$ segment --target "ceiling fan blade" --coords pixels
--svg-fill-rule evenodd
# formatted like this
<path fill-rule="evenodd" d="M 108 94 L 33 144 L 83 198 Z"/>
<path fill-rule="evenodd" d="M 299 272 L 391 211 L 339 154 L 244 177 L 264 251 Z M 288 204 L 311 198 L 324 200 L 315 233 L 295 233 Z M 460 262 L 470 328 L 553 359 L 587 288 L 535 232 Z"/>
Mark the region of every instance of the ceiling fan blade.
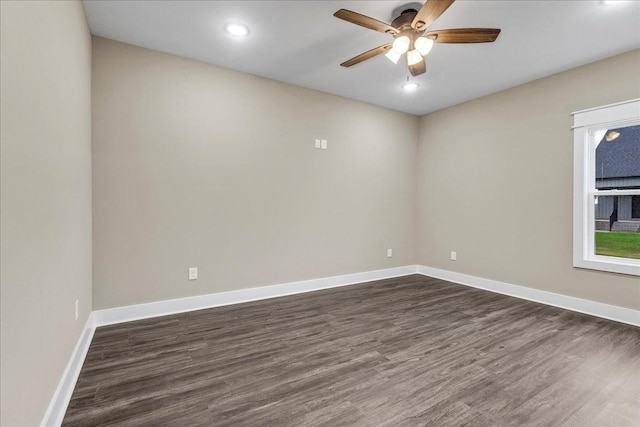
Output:
<path fill-rule="evenodd" d="M 430 31 L 425 34 L 426 37 L 433 38 L 436 43 L 480 43 L 494 42 L 497 38 L 501 30 L 499 29 L 475 28 L 464 28 L 460 29 L 450 29 Z"/>
<path fill-rule="evenodd" d="M 417 76 L 426 72 L 426 59 L 423 59 L 423 60 L 413 65 L 409 65 L 408 67 L 410 72 L 414 77 Z"/>
<path fill-rule="evenodd" d="M 359 55 L 348 60 L 340 64 L 340 65 L 344 67 L 348 67 L 352 66 L 383 53 L 390 49 L 392 47 L 392 43 L 387 43 L 387 44 L 377 47 Z"/>
<path fill-rule="evenodd" d="M 394 35 L 399 33 L 398 30 L 385 23 L 364 15 L 345 9 L 341 9 L 334 13 L 334 16 L 338 18 L 357 25 L 373 30 Z"/>
<path fill-rule="evenodd" d="M 427 0 L 420 10 L 417 13 L 411 25 L 411 27 L 419 31 L 424 31 L 443 13 L 453 4 L 455 0 Z"/>

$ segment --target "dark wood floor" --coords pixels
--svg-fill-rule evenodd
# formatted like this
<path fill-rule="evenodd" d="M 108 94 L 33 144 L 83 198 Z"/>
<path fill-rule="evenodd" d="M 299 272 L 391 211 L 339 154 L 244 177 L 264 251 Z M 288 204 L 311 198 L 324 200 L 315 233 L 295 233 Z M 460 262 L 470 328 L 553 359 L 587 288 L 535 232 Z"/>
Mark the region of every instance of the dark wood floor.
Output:
<path fill-rule="evenodd" d="M 640 329 L 635 327 L 416 275 L 371 283 L 98 328 L 64 420 L 64 426 L 340 426 L 610 426 L 619 427 L 640 425 Z"/>

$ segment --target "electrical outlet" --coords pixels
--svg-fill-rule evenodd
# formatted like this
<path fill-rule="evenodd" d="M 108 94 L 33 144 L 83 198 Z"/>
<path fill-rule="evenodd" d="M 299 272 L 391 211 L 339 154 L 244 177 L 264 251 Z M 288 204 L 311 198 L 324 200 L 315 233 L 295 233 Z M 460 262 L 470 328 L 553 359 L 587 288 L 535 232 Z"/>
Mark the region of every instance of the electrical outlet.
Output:
<path fill-rule="evenodd" d="M 188 280 L 197 280 L 198 276 L 198 271 L 197 267 L 193 267 L 188 269 Z"/>
<path fill-rule="evenodd" d="M 392 257 L 393 253 L 392 249 L 387 249 L 387 257 L 390 258 Z"/>
<path fill-rule="evenodd" d="M 78 320 L 79 316 L 79 300 L 75 300 L 75 320 Z"/>
<path fill-rule="evenodd" d="M 321 149 L 321 140 L 319 139 L 315 139 L 315 148 L 319 149 L 320 147 Z"/>
<path fill-rule="evenodd" d="M 456 261 L 457 259 L 457 252 L 453 251 L 451 251 L 450 258 L 452 261 Z"/>

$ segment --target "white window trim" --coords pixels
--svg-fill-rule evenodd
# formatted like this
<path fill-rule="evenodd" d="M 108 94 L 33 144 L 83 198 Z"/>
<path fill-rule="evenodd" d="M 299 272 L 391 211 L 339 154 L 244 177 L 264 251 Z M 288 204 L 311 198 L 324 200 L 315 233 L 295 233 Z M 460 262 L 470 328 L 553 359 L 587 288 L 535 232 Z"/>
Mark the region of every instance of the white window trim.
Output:
<path fill-rule="evenodd" d="M 593 142 L 592 133 L 603 128 L 612 128 L 636 124 L 640 124 L 640 98 L 572 113 L 574 120 L 574 195 L 573 218 L 573 263 L 574 267 L 584 268 L 640 276 L 640 260 L 594 255 L 595 212 L 594 205 L 591 201 L 594 195 L 617 195 L 638 194 L 637 190 L 595 190 L 595 182 L 594 175 L 595 163 L 592 146 Z"/>

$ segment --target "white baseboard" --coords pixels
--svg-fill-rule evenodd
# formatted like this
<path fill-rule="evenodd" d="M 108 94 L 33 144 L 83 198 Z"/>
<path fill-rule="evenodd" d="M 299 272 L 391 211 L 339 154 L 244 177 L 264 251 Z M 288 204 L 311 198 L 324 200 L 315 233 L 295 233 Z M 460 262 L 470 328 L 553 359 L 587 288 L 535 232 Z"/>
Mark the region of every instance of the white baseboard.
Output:
<path fill-rule="evenodd" d="M 56 427 L 61 425 L 86 356 L 95 331 L 95 327 L 93 319 L 93 313 L 91 313 L 88 318 L 84 328 L 72 353 L 69 361 L 55 391 L 49 406 L 41 423 L 41 427 Z"/>
<path fill-rule="evenodd" d="M 426 266 L 406 266 L 281 284 L 161 301 L 94 311 L 92 314 L 95 327 L 209 308 L 303 293 L 418 273 L 427 276 L 438 278 L 452 282 L 561 308 L 633 325 L 640 326 L 640 311 L 516 285 Z"/>
<path fill-rule="evenodd" d="M 419 274 L 498 293 L 582 313 L 636 326 L 640 326 L 640 311 L 559 294 L 478 277 L 420 265 L 416 268 Z"/>
<path fill-rule="evenodd" d="M 416 274 L 417 265 L 399 267 L 302 281 L 224 292 L 196 296 L 99 310 L 93 311 L 95 326 L 100 326 L 191 311 L 278 297 L 361 283 L 370 281 Z"/>

